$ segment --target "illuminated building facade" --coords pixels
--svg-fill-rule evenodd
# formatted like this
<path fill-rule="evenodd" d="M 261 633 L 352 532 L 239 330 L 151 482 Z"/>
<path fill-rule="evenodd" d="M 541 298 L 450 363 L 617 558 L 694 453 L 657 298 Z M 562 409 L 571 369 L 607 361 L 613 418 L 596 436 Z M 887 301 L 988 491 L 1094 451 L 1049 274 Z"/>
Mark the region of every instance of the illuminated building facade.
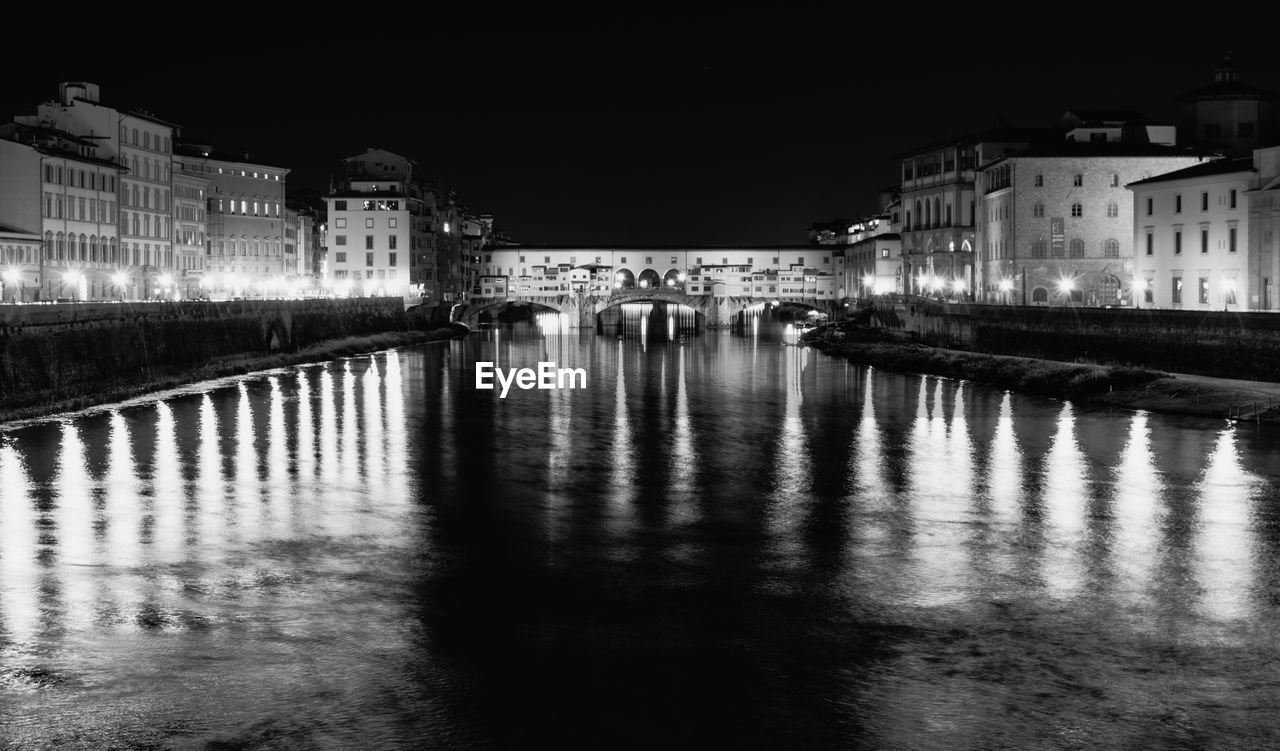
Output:
<path fill-rule="evenodd" d="M 1061 141 L 991 160 L 978 170 L 981 193 L 975 233 L 978 256 L 978 299 L 982 302 L 1041 305 L 1126 306 L 1132 304 L 1134 206 L 1127 184 L 1200 164 L 1206 159 L 1181 148 L 1166 145 Z"/>
<path fill-rule="evenodd" d="M 289 169 L 255 162 L 216 152 L 206 144 L 182 143 L 174 159 L 179 171 L 208 181 L 206 209 L 207 229 L 205 242 L 203 284 L 206 294 L 218 297 L 256 297 L 281 295 L 298 278 L 287 265 L 284 251 L 285 231 L 285 193 Z"/>
<path fill-rule="evenodd" d="M 108 275 L 106 269 L 91 268 L 86 274 L 85 294 L 92 297 L 103 296 L 99 281 L 104 275 L 118 281 L 106 283 L 126 299 L 151 298 L 157 293 L 157 280 L 178 270 L 173 244 L 172 189 L 172 147 L 179 127 L 142 110 L 124 111 L 101 104 L 99 86 L 86 82 L 65 82 L 60 85 L 59 100 L 40 104 L 35 115 L 16 118 L 14 122 L 44 128 L 56 128 L 97 144 L 95 158 L 119 164 L 118 207 L 116 212 L 119 255 Z"/>
<path fill-rule="evenodd" d="M 17 298 L 28 301 L 64 299 L 71 300 L 109 299 L 122 293 L 115 280 L 121 257 L 117 220 L 117 190 L 120 186 L 120 168 L 114 160 L 97 158 L 98 143 L 49 126 L 34 126 L 12 123 L 0 130 L 0 224 L 42 237 L 42 252 L 33 255 L 25 244 L 17 244 L 0 273 L 6 281 L 6 289 L 18 289 Z"/>
<path fill-rule="evenodd" d="M 1047 131 L 1026 129 L 998 129 L 936 143 L 901 155 L 902 269 L 904 292 L 959 300 L 972 299 L 975 288 L 975 260 L 978 200 L 976 185 L 979 166 L 1008 153 L 1022 149 L 1046 136 Z"/>
<path fill-rule="evenodd" d="M 1265 309 L 1270 292 L 1249 283 L 1249 213 L 1246 193 L 1255 183 L 1254 161 L 1251 157 L 1218 159 L 1129 184 L 1136 209 L 1133 230 L 1135 248 L 1134 305 L 1140 307 L 1233 310 Z"/>

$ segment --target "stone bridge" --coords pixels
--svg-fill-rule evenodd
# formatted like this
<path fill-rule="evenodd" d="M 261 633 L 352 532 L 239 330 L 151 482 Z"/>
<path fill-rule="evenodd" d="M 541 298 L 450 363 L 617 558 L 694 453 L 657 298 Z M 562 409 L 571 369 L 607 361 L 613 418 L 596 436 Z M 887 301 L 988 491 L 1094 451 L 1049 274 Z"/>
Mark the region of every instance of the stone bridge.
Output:
<path fill-rule="evenodd" d="M 626 303 L 660 303 L 686 306 L 698 314 L 699 328 L 725 328 L 734 325 L 739 314 L 751 307 L 773 301 L 777 298 L 733 297 L 714 297 L 710 295 L 688 295 L 681 291 L 658 288 L 619 290 L 606 294 L 580 293 L 566 293 L 555 295 L 516 295 L 504 297 L 476 297 L 469 300 L 466 310 L 458 312 L 457 319 L 474 328 L 479 325 L 483 312 L 495 317 L 506 305 L 530 306 L 537 310 L 554 311 L 568 316 L 573 328 L 596 328 L 603 312 Z M 781 306 L 832 313 L 833 300 L 781 300 Z"/>

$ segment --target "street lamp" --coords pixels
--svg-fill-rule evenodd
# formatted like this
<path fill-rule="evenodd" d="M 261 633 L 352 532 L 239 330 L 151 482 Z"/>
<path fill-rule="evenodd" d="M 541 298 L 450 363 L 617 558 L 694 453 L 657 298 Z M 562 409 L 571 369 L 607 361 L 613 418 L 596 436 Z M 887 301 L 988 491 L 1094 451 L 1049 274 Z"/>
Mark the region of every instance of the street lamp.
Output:
<path fill-rule="evenodd" d="M 1076 288 L 1076 284 L 1072 278 L 1068 277 L 1061 279 L 1058 283 L 1059 291 L 1068 297 L 1068 302 L 1074 302 L 1072 294 Z"/>
<path fill-rule="evenodd" d="M 156 292 L 163 297 L 168 298 L 172 297 L 171 287 L 173 283 L 173 279 L 171 275 L 166 273 L 161 275 L 158 279 L 159 288 Z"/>
<path fill-rule="evenodd" d="M 113 284 L 119 289 L 121 301 L 124 301 L 125 291 L 129 280 L 127 274 L 121 271 L 116 273 L 112 277 Z"/>
<path fill-rule="evenodd" d="M 72 288 L 72 297 L 75 299 L 79 283 L 82 277 L 79 272 L 73 269 L 70 269 L 63 273 L 62 279 L 64 284 L 70 285 Z"/>
<path fill-rule="evenodd" d="M 3 278 L 6 285 L 14 288 L 14 302 L 18 302 L 21 297 L 21 293 L 22 273 L 17 269 L 11 268 L 4 271 Z"/>
<path fill-rule="evenodd" d="M 1006 277 L 1001 279 L 999 283 L 999 289 L 1001 289 L 1003 301 L 1007 304 L 1009 301 L 1010 294 L 1014 288 L 1014 283 L 1012 279 Z"/>

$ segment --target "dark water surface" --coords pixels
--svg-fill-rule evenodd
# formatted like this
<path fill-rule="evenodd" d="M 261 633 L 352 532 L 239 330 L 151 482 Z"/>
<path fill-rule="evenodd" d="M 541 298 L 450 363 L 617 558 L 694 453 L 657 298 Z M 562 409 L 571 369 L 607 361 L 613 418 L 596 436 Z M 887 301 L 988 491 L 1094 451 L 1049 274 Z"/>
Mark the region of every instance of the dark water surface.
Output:
<path fill-rule="evenodd" d="M 667 344 L 518 330 L 487 331 L 472 338 L 250 376 L 0 433 L 0 749 L 386 749 L 493 746 L 1090 749 L 1280 748 L 1280 464 L 1275 430 L 1128 412 L 1090 412 L 955 381 L 872 371 L 793 346 L 715 334 Z M 529 368 L 542 360 L 587 371 L 585 390 L 475 391 L 474 361 Z"/>

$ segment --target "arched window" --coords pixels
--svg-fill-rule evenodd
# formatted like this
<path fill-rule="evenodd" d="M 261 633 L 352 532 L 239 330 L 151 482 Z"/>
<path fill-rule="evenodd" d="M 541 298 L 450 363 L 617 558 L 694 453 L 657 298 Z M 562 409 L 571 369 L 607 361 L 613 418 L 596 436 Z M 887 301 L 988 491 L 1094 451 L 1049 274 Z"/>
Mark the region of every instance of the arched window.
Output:
<path fill-rule="evenodd" d="M 110 238 L 110 253 L 109 262 L 118 264 L 119 262 L 118 247 L 116 238 Z"/>
<path fill-rule="evenodd" d="M 1046 288 L 1042 287 L 1035 287 L 1032 291 L 1031 299 L 1033 303 L 1047 303 L 1048 299 L 1048 292 Z"/>
<path fill-rule="evenodd" d="M 1083 214 L 1082 208 L 1082 204 L 1078 203 L 1073 203 L 1071 207 L 1071 217 L 1081 217 Z"/>
<path fill-rule="evenodd" d="M 1084 241 L 1078 238 L 1070 240 L 1069 249 L 1069 256 L 1073 258 L 1080 258 L 1084 257 L 1085 246 Z"/>
<path fill-rule="evenodd" d="M 57 260 L 65 260 L 66 244 L 64 233 L 58 232 L 56 238 L 56 254 L 55 256 Z"/>
<path fill-rule="evenodd" d="M 914 228 L 918 229 L 923 218 L 921 201 L 916 199 L 915 204 L 915 209 L 916 221 L 917 223 Z"/>
<path fill-rule="evenodd" d="M 935 227 L 940 226 L 941 222 L 940 200 L 935 196 L 933 204 L 933 222 Z"/>
<path fill-rule="evenodd" d="M 1114 218 L 1118 217 L 1118 204 L 1113 202 L 1108 204 L 1107 209 L 1107 214 L 1106 214 L 1108 218 Z"/>
<path fill-rule="evenodd" d="M 54 236 L 52 231 L 46 231 L 45 235 L 44 250 L 44 254 L 46 258 L 51 258 L 55 257 L 56 249 L 54 242 Z"/>
<path fill-rule="evenodd" d="M 135 127 L 132 131 L 132 144 L 137 146 L 139 142 L 139 135 L 138 131 Z"/>
<path fill-rule="evenodd" d="M 151 146 L 151 140 L 149 132 L 143 131 L 143 143 L 144 147 L 149 149 Z"/>
<path fill-rule="evenodd" d="M 95 263 L 99 262 L 99 249 L 98 238 L 95 234 L 89 237 L 89 260 Z"/>
<path fill-rule="evenodd" d="M 923 221 L 925 229 L 932 226 L 932 211 L 931 213 L 932 203 L 927 199 L 924 203 L 924 212 Z"/>
<path fill-rule="evenodd" d="M 1040 203 L 1033 204 L 1033 217 L 1040 218 L 1044 217 L 1044 205 Z"/>
<path fill-rule="evenodd" d="M 79 251 L 76 260 L 85 261 L 88 257 L 88 237 L 82 233 L 79 237 Z"/>
<path fill-rule="evenodd" d="M 1109 258 L 1119 258 L 1119 244 L 1117 240 L 1113 239 L 1109 239 L 1104 242 L 1104 257 Z"/>

